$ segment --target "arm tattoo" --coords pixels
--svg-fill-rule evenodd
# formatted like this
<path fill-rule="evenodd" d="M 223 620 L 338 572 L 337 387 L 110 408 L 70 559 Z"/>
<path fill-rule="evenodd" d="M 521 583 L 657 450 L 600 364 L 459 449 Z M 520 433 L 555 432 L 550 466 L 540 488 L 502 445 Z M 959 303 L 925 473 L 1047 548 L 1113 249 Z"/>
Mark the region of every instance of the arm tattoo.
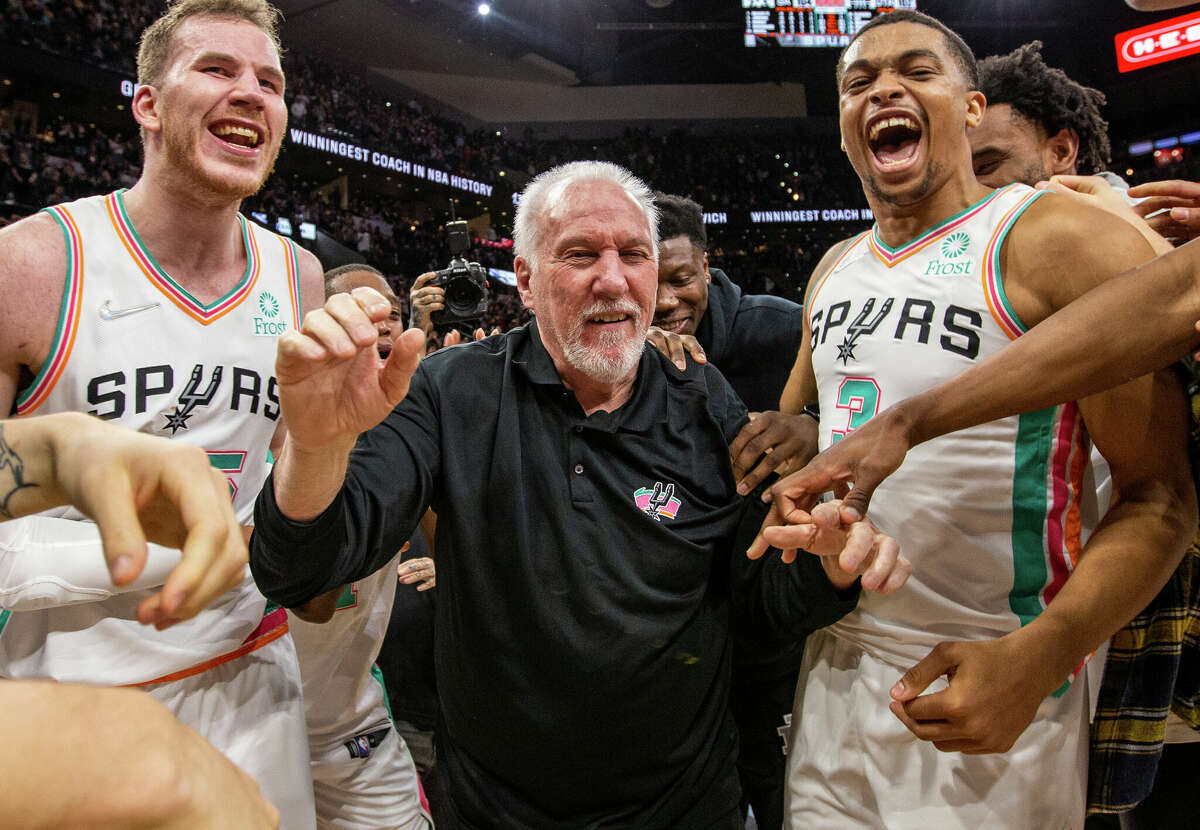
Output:
<path fill-rule="evenodd" d="M 0 517 L 7 519 L 14 518 L 9 510 L 9 503 L 13 495 L 21 489 L 40 486 L 35 483 L 25 481 L 23 460 L 4 439 L 4 427 L 0 423 Z"/>

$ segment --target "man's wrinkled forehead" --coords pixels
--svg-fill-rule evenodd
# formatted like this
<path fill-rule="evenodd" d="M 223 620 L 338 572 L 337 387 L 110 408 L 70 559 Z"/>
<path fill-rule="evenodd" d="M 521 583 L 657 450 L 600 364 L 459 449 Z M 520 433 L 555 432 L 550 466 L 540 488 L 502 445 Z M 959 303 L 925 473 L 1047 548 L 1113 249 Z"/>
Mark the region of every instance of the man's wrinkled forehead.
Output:
<path fill-rule="evenodd" d="M 543 227 L 548 239 L 574 233 L 576 226 L 615 223 L 631 214 L 638 217 L 638 238 L 648 243 L 651 238 L 649 223 L 641 206 L 625 189 L 615 183 L 603 180 L 561 181 L 551 189 L 546 198 L 547 207 L 542 217 Z"/>

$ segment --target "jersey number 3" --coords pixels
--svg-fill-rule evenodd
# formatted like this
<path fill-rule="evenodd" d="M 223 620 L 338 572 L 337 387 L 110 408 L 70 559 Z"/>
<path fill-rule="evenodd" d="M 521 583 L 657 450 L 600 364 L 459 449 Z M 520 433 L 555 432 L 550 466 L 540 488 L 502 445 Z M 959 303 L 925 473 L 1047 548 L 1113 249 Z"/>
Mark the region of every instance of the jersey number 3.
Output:
<path fill-rule="evenodd" d="M 839 388 L 836 408 L 846 413 L 846 429 L 832 429 L 831 443 L 836 443 L 872 418 L 879 411 L 881 395 L 877 382 L 873 378 L 847 377 L 842 382 Z"/>

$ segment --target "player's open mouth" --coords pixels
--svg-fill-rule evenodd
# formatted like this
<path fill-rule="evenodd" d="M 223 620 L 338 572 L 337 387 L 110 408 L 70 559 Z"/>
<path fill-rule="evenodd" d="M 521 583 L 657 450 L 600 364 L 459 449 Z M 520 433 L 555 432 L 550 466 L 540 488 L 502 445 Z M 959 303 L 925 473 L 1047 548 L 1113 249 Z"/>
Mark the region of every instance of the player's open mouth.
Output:
<path fill-rule="evenodd" d="M 209 132 L 222 141 L 240 148 L 255 149 L 265 141 L 262 131 L 256 127 L 225 121 L 215 123 L 209 127 Z"/>
<path fill-rule="evenodd" d="M 388 341 L 386 342 L 380 342 L 377 346 L 377 350 L 380 358 L 386 360 L 389 356 L 393 347 L 392 342 Z"/>
<path fill-rule="evenodd" d="M 920 123 L 914 118 L 905 114 L 898 114 L 878 118 L 868 125 L 867 136 L 868 147 L 878 166 L 885 171 L 894 171 L 903 169 L 910 165 L 917 157 L 923 132 Z"/>

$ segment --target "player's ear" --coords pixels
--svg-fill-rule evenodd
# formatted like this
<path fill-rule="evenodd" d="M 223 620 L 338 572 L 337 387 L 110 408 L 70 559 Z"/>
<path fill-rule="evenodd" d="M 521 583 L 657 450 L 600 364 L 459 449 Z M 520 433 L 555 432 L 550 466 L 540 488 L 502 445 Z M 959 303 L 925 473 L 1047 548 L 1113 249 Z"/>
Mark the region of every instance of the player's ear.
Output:
<path fill-rule="evenodd" d="M 1065 127 L 1056 134 L 1047 139 L 1047 148 L 1049 152 L 1051 161 L 1050 173 L 1054 175 L 1059 174 L 1071 174 L 1075 172 L 1075 165 L 1079 148 L 1079 138 L 1077 133 L 1072 129 Z"/>
<path fill-rule="evenodd" d="M 978 127 L 982 121 L 986 108 L 986 98 L 983 93 L 977 90 L 973 90 L 968 93 L 967 104 L 967 126 L 970 128 Z"/>
<path fill-rule="evenodd" d="M 159 94 L 156 88 L 147 84 L 143 85 L 139 84 L 135 88 L 131 104 L 131 110 L 135 119 L 141 128 L 149 132 L 158 132 L 161 128 L 161 120 L 157 107 Z"/>

